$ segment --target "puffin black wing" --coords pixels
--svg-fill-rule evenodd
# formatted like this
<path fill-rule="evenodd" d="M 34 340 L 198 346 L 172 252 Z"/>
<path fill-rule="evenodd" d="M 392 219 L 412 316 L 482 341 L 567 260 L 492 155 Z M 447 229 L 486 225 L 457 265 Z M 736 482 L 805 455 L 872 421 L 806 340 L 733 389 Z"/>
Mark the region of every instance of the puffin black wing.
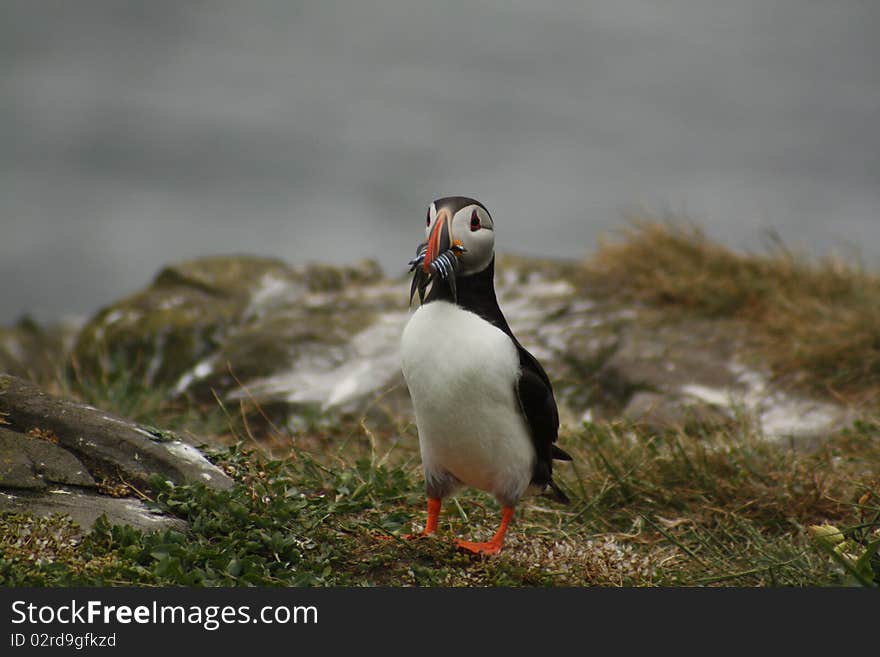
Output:
<path fill-rule="evenodd" d="M 531 437 L 536 453 L 536 460 L 532 483 L 541 487 L 550 487 L 549 495 L 558 502 L 567 503 L 568 498 L 552 479 L 552 459 L 571 461 L 571 456 L 554 444 L 557 440 L 559 423 L 558 411 L 549 377 L 535 357 L 515 341 L 519 353 L 521 373 L 516 385 L 520 406 L 529 427 Z"/>
<path fill-rule="evenodd" d="M 549 495 L 558 501 L 565 503 L 569 500 L 552 479 L 552 459 L 572 461 L 572 457 L 555 445 L 558 435 L 559 420 L 557 407 L 549 377 L 535 357 L 522 346 L 513 334 L 498 304 L 494 286 L 494 267 L 495 261 L 494 257 L 483 271 L 459 279 L 457 285 L 457 297 L 453 297 L 448 285 L 432 285 L 425 302 L 436 300 L 447 300 L 473 312 L 505 333 L 515 345 L 519 355 L 521 374 L 515 386 L 521 410 L 526 421 L 536 453 L 536 461 L 532 479 L 533 484 L 550 489 Z"/>

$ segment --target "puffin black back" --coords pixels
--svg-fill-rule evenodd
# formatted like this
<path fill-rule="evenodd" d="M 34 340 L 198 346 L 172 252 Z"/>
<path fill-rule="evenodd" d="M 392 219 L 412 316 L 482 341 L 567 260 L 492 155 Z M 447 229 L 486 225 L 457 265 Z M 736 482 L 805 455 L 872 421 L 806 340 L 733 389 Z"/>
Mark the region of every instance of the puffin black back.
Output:
<path fill-rule="evenodd" d="M 495 259 L 494 255 L 486 268 L 468 276 L 456 277 L 454 288 L 447 279 L 435 278 L 424 302 L 441 301 L 453 303 L 479 316 L 507 334 L 517 348 L 521 373 L 516 385 L 521 410 L 527 421 L 536 453 L 536 460 L 532 483 L 542 488 L 549 487 L 547 495 L 561 503 L 568 503 L 569 499 L 552 479 L 552 460 L 572 461 L 572 457 L 556 445 L 559 423 L 558 410 L 551 381 L 542 365 L 519 341 L 513 333 L 498 303 L 494 283 Z"/>

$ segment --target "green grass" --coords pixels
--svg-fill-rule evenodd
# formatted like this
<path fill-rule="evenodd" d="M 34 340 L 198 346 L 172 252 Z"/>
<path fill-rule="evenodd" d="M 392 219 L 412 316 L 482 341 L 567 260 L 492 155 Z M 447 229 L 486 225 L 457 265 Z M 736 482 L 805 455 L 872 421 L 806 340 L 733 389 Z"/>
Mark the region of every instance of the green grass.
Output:
<path fill-rule="evenodd" d="M 596 424 L 564 436 L 564 445 L 576 458 L 576 467 L 560 465 L 559 477 L 573 499 L 565 508 L 536 497 L 521 505 L 502 554 L 486 559 L 458 553 L 451 543 L 455 536 L 484 539 L 492 535 L 499 517 L 496 503 L 481 492 L 469 492 L 445 504 L 437 537 L 412 540 L 400 538 L 424 523 L 423 485 L 411 435 L 398 445 L 374 435 L 372 448 L 362 426 L 351 425 L 351 435 L 318 455 L 293 449 L 285 458 L 273 459 L 239 445 L 213 454 L 238 482 L 232 490 L 218 493 L 197 485 L 172 487 L 156 479 L 151 497 L 158 507 L 189 522 L 191 530 L 148 533 L 102 523 L 80 540 L 65 519 L 34 520 L 12 515 L 0 516 L 0 584 L 16 586 L 93 585 L 215 585 L 626 586 L 697 585 L 780 586 L 880 584 L 880 506 L 876 465 L 880 460 L 876 425 L 860 424 L 809 455 L 770 446 L 753 436 L 724 433 L 648 435 L 628 425 Z M 820 523 L 832 523 L 844 533 L 847 551 L 836 551 L 806 528 Z"/>

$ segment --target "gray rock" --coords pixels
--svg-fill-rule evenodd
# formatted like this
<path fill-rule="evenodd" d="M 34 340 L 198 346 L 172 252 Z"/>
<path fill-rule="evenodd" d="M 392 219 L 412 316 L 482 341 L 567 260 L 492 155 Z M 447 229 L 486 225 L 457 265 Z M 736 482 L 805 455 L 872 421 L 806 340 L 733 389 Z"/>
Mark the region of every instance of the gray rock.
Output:
<path fill-rule="evenodd" d="M 186 523 L 154 511 L 137 499 L 112 497 L 96 493 L 94 477 L 111 482 L 121 481 L 145 487 L 151 475 L 157 474 L 176 484 L 199 482 L 224 490 L 233 484 L 223 472 L 206 460 L 196 448 L 161 431 L 141 426 L 128 420 L 74 401 L 49 395 L 32 383 L 0 373 L 0 474 L 0 511 L 24 512 L 33 515 L 67 514 L 86 530 L 104 513 L 113 524 L 129 524 L 140 529 L 185 528 Z"/>
<path fill-rule="evenodd" d="M 45 489 L 50 483 L 69 484 L 75 486 L 93 487 L 95 482 L 83 464 L 69 452 L 51 442 L 0 428 L 0 487 L 11 488 Z"/>
<path fill-rule="evenodd" d="M 200 482 L 219 488 L 229 488 L 233 483 L 223 472 L 208 461 L 194 448 L 179 441 L 166 441 L 161 432 L 144 428 L 128 420 L 74 401 L 49 395 L 31 383 L 15 377 L 0 374 L 0 414 L 8 428 L 24 434 L 34 430 L 53 433 L 57 438 L 59 446 L 71 452 L 86 464 L 93 475 L 115 479 L 119 476 L 136 485 L 145 485 L 151 475 L 157 474 L 177 484 Z"/>
<path fill-rule="evenodd" d="M 858 416 L 857 411 L 829 401 L 816 399 L 781 389 L 772 385 L 768 376 L 753 367 L 746 366 L 734 357 L 727 365 L 726 371 L 731 379 L 719 386 L 706 385 L 697 380 L 679 385 L 677 390 L 687 398 L 727 409 L 741 420 L 753 422 L 755 431 L 770 441 L 786 443 L 793 447 L 810 448 L 852 423 Z"/>
<path fill-rule="evenodd" d="M 719 426 L 731 423 L 731 415 L 722 408 L 682 396 L 673 396 L 657 393 L 641 391 L 633 395 L 620 415 L 629 421 L 645 425 L 657 430 Z"/>
<path fill-rule="evenodd" d="M 644 311 L 621 329 L 619 343 L 603 367 L 635 387 L 657 390 L 674 390 L 683 385 L 695 382 L 712 387 L 728 386 L 735 382 L 737 376 L 730 371 L 730 363 L 741 350 L 747 338 L 744 325 L 732 321 L 692 319 L 670 323 L 659 323 L 662 319 Z"/>
<path fill-rule="evenodd" d="M 183 531 L 188 525 L 182 520 L 169 517 L 155 511 L 139 500 L 132 498 L 117 498 L 101 495 L 85 490 L 66 487 L 57 487 L 45 492 L 25 491 L 0 491 L 0 512 L 14 512 L 40 516 L 48 516 L 54 514 L 66 514 L 85 530 L 89 530 L 100 516 L 106 514 L 108 521 L 112 524 L 127 524 L 139 529 L 147 531 L 171 528 Z"/>

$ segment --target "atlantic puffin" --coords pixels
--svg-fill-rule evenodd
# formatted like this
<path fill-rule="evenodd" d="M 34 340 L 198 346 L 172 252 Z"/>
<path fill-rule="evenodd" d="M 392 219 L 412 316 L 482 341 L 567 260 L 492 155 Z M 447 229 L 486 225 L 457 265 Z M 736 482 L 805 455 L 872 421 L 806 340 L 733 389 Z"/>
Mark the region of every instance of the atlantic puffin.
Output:
<path fill-rule="evenodd" d="M 552 478 L 552 460 L 570 461 L 572 457 L 557 446 L 559 415 L 550 379 L 538 360 L 518 342 L 499 307 L 494 286 L 494 222 L 487 208 L 475 199 L 455 196 L 438 199 L 429 205 L 425 221 L 427 240 L 418 246 L 416 257 L 409 262 L 413 276 L 409 301 L 418 293 L 420 303 L 403 330 L 400 349 L 402 370 L 413 403 L 428 500 L 428 514 L 423 537 L 436 532 L 442 500 L 464 485 L 492 493 L 502 506 L 501 524 L 490 542 L 456 541 L 457 548 L 473 554 L 494 554 L 500 551 L 517 503 L 529 491 L 539 492 L 565 504 L 569 500 Z"/>

